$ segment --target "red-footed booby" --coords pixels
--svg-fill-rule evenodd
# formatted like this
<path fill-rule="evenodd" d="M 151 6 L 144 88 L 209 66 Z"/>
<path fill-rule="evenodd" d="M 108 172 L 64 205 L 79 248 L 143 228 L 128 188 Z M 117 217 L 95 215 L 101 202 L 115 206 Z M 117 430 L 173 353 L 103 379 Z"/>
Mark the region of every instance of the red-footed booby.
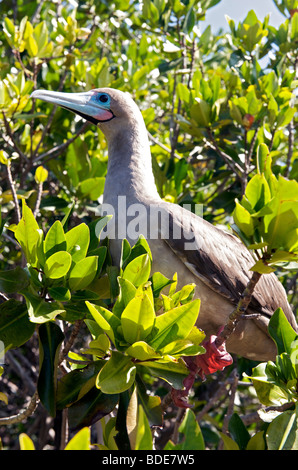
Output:
<path fill-rule="evenodd" d="M 219 328 L 224 325 L 246 286 L 252 274 L 250 270 L 254 263 L 251 254 L 235 236 L 216 227 L 179 205 L 166 202 L 159 196 L 155 183 L 152 168 L 150 147 L 146 127 L 140 110 L 129 94 L 110 88 L 103 88 L 80 93 L 65 93 L 41 90 L 34 91 L 31 96 L 54 104 L 78 114 L 82 117 L 98 126 L 104 134 L 108 143 L 108 167 L 103 200 L 105 207 L 110 207 L 114 216 L 110 233 L 110 246 L 113 259 L 118 263 L 124 237 L 134 244 L 143 230 L 151 248 L 153 260 L 152 271 L 158 271 L 171 278 L 177 271 L 180 287 L 193 282 L 196 286 L 195 297 L 202 299 L 197 326 L 204 330 L 207 337 L 218 332 Z M 254 314 L 253 318 L 240 320 L 235 330 L 227 341 L 227 351 L 258 361 L 274 360 L 276 355 L 276 347 L 267 330 L 269 319 L 277 308 L 281 307 L 291 325 L 297 331 L 296 320 L 288 303 L 285 290 L 274 274 L 267 274 L 262 276 L 256 286 L 247 313 Z"/>

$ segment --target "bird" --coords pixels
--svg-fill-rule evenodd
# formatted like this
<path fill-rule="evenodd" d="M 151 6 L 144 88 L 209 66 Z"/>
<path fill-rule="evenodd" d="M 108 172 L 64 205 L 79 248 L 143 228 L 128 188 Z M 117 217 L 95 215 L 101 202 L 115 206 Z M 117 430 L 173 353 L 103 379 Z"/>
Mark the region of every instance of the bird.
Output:
<path fill-rule="evenodd" d="M 217 333 L 227 321 L 229 316 L 237 304 L 252 274 L 251 268 L 254 263 L 253 256 L 236 235 L 211 223 L 180 205 L 166 201 L 159 195 L 155 182 L 152 166 L 152 160 L 148 132 L 140 109 L 129 93 L 111 88 L 100 88 L 76 93 L 69 93 L 38 89 L 31 94 L 32 98 L 49 102 L 75 113 L 95 125 L 103 132 L 108 144 L 108 164 L 102 205 L 111 211 L 114 219 L 107 224 L 111 255 L 114 263 L 119 263 L 123 237 L 133 244 L 138 240 L 142 228 L 152 253 L 152 272 L 159 272 L 171 279 L 176 272 L 178 276 L 178 288 L 188 284 L 195 284 L 195 298 L 201 299 L 200 310 L 196 326 L 203 330 L 207 338 Z M 226 348 L 231 353 L 255 361 L 275 360 L 277 352 L 276 346 L 268 332 L 269 321 L 276 309 L 280 307 L 294 330 L 298 331 L 295 317 L 288 302 L 285 290 L 275 274 L 262 275 L 255 288 L 247 311 L 249 319 L 241 318 L 235 330 L 226 341 Z"/>

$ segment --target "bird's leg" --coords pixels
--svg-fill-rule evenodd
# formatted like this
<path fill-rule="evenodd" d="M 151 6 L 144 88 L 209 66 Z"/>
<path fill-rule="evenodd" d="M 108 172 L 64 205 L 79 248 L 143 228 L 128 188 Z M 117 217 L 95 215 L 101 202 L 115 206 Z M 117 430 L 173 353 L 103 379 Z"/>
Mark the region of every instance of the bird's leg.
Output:
<path fill-rule="evenodd" d="M 218 335 L 216 340 L 216 344 L 218 347 L 223 344 L 234 331 L 239 321 L 244 317 L 246 317 L 245 313 L 248 307 L 251 300 L 254 289 L 262 274 L 258 273 L 259 272 L 254 271 L 252 276 L 241 296 L 241 297 L 236 307 L 230 315 L 228 321 L 222 331 Z"/>

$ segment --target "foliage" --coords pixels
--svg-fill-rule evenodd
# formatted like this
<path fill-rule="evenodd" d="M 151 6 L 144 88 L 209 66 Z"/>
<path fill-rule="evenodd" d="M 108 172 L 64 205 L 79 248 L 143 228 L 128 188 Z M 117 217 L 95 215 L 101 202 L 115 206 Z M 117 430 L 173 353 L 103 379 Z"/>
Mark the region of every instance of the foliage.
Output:
<path fill-rule="evenodd" d="M 0 220 L 0 340 L 4 343 L 6 360 L 1 369 L 1 417 L 16 413 L 33 394 L 30 375 L 35 369 L 34 380 L 43 407 L 52 417 L 67 409 L 71 428 L 77 433 L 63 448 L 90 448 L 92 440 L 87 427 L 99 420 L 104 434 L 100 449 L 152 449 L 153 441 L 150 427 L 169 419 L 175 431 L 175 439 L 159 437 L 159 449 L 178 450 L 211 448 L 244 449 L 297 449 L 297 338 L 279 309 L 270 320 L 270 331 L 279 351 L 276 361 L 257 365 L 238 358 L 238 371 L 244 378 L 239 387 L 240 400 L 227 425 L 224 420 L 232 374 L 230 368 L 225 371 L 224 388 L 216 375 L 196 385 L 191 399 L 195 408 L 187 411 L 180 425 L 173 410 L 164 417 L 163 400 L 168 385 L 181 389 L 188 372 L 181 356 L 201 354 L 203 334 L 193 326 L 199 311 L 199 301 L 192 301 L 194 286 L 190 285 L 176 292 L 176 279 L 167 279 L 160 273 L 151 273 L 151 251 L 143 237 L 134 248 L 124 241 L 120 268 L 112 265 L 107 241 L 100 238 L 107 219 L 98 219 L 97 208 L 102 196 L 107 168 L 107 145 L 100 131 L 64 110 L 30 99 L 30 93 L 38 88 L 72 92 L 107 86 L 129 91 L 140 107 L 149 132 L 155 177 L 159 193 L 165 200 L 202 206 L 204 218 L 215 224 L 229 225 L 234 218 L 233 228 L 255 257 L 254 270 L 264 275 L 275 270 L 287 289 L 293 309 L 298 308 L 296 295 L 298 236 L 297 182 L 298 166 L 296 135 L 297 119 L 297 68 L 298 0 L 273 0 L 285 19 L 279 27 L 272 27 L 269 16 L 261 22 L 252 10 L 237 26 L 232 18 L 227 18 L 229 33 L 214 32 L 210 25 L 202 27 L 206 11 L 221 0 L 150 0 L 126 2 L 122 0 L 57 4 L 50 1 L 11 2 L 3 0 L 0 5 L 3 21 L 0 33 L 0 165 L 1 169 Z M 246 426 L 245 413 L 255 409 L 260 402 L 265 406 L 293 406 L 266 417 L 261 425 Z M 3 434 L 4 445 L 11 447 L 15 435 L 20 435 L 19 447 L 34 449 L 32 440 L 18 424 L 12 424 L 11 430 Z M 27 357 L 32 369 L 22 358 L 22 374 L 9 380 L 15 358 Z M 218 401 L 199 424 L 196 420 L 215 396 Z M 12 397 L 10 385 L 18 382 L 20 400 Z M 117 414 L 104 420 L 117 407 Z"/>

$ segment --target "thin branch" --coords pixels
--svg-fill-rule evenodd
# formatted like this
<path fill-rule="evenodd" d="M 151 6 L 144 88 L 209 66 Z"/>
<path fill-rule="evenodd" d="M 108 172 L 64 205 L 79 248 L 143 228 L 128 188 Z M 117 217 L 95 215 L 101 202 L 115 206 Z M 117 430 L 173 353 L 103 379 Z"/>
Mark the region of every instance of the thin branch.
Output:
<path fill-rule="evenodd" d="M 290 172 L 291 160 L 292 160 L 294 144 L 294 130 L 293 121 L 291 121 L 288 126 L 288 133 L 289 131 L 288 138 L 288 153 L 287 157 L 286 168 L 285 177 L 288 177 Z"/>
<path fill-rule="evenodd" d="M 222 432 L 225 434 L 229 433 L 228 432 L 228 425 L 234 409 L 235 399 L 237 389 L 238 385 L 239 377 L 236 367 L 232 373 L 233 381 L 230 387 L 229 394 L 229 403 L 226 415 L 225 415 L 222 428 Z M 222 450 L 224 445 L 224 443 L 222 439 L 221 441 L 218 450 Z"/>
<path fill-rule="evenodd" d="M 41 202 L 42 193 L 43 187 L 43 183 L 39 183 L 38 188 L 37 198 L 35 206 L 34 213 L 33 212 L 35 219 L 38 214 Z"/>
<path fill-rule="evenodd" d="M 22 152 L 14 138 L 14 136 L 12 132 L 8 121 L 7 120 L 5 113 L 3 111 L 3 118 L 5 127 L 7 134 L 10 138 L 13 144 L 13 148 L 15 152 L 17 152 L 20 157 L 27 163 L 29 162 L 29 161 L 26 155 Z"/>
<path fill-rule="evenodd" d="M 62 144 L 58 146 L 54 147 L 50 150 L 38 156 L 35 160 L 35 162 L 37 162 L 41 160 L 46 161 L 50 159 L 55 157 L 57 153 L 62 153 L 70 144 L 76 140 L 79 135 L 83 133 L 90 124 L 87 120 L 77 132 L 74 136 Z"/>
<path fill-rule="evenodd" d="M 239 164 L 235 162 L 232 158 L 220 149 L 216 141 L 210 128 L 207 128 L 207 133 L 209 138 L 211 142 L 207 141 L 207 142 L 211 148 L 217 152 L 219 156 L 223 159 L 231 170 L 241 179 L 243 171 L 243 170 Z"/>
<path fill-rule="evenodd" d="M 155 144 L 157 145 L 170 154 L 172 153 L 171 149 L 162 143 L 157 139 L 148 131 L 148 136 L 151 141 Z M 181 159 L 180 155 L 175 152 L 174 151 L 174 156 L 179 159 Z"/>
<path fill-rule="evenodd" d="M 240 417 L 243 422 L 245 426 L 249 426 L 254 423 L 256 423 L 262 421 L 261 414 L 260 416 L 260 411 L 264 412 L 262 413 L 267 413 L 271 411 L 276 411 L 280 413 L 287 410 L 293 406 L 295 402 L 289 402 L 279 406 L 274 406 L 262 407 L 257 411 L 250 413 L 249 414 L 240 416 Z"/>
<path fill-rule="evenodd" d="M 47 122 L 43 130 L 42 135 L 38 143 L 32 156 L 33 160 L 36 161 L 37 159 L 36 157 L 38 153 L 39 148 L 43 141 L 45 136 L 47 133 L 52 123 L 57 107 L 57 105 L 55 105 L 52 110 L 50 114 Z M 68 70 L 66 68 L 60 80 L 58 91 L 61 91 L 65 82 Z M 35 100 L 33 100 L 34 103 L 32 107 L 34 110 L 35 104 Z M 31 122 L 31 128 L 33 125 L 34 120 L 31 121 Z"/>
<path fill-rule="evenodd" d="M 60 353 L 59 359 L 59 363 L 61 363 L 65 358 L 68 354 L 79 332 L 83 320 L 81 319 L 82 320 L 78 320 L 75 322 L 70 336 L 64 347 Z"/>
<path fill-rule="evenodd" d="M 21 215 L 18 201 L 17 196 L 15 185 L 12 175 L 10 166 L 11 164 L 9 160 L 8 163 L 6 167 L 7 169 L 8 178 L 12 194 L 15 206 L 15 208 L 17 216 L 17 220 L 19 223 L 21 219 Z"/>
<path fill-rule="evenodd" d="M 19 423 L 33 414 L 35 410 L 39 400 L 37 390 L 32 397 L 27 408 L 21 412 L 19 414 L 8 417 L 2 418 L 0 418 L 0 425 L 9 425 Z"/>

